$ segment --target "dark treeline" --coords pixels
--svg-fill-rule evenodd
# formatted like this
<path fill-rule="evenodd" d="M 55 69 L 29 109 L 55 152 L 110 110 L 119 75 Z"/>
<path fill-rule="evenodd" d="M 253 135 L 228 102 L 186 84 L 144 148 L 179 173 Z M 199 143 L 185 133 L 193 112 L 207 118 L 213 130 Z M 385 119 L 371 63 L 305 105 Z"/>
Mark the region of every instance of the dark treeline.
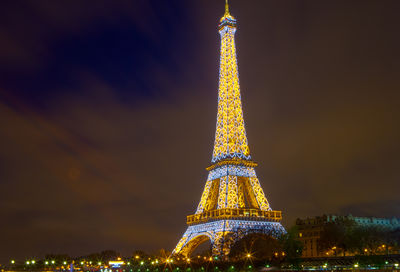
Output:
<path fill-rule="evenodd" d="M 380 226 L 368 226 L 356 224 L 353 220 L 343 219 L 336 221 L 327 223 L 323 228 L 319 243 L 319 251 L 325 251 L 332 250 L 336 256 L 343 255 L 341 256 L 352 255 L 378 255 L 399 253 L 400 245 L 400 229 L 392 229 Z"/>

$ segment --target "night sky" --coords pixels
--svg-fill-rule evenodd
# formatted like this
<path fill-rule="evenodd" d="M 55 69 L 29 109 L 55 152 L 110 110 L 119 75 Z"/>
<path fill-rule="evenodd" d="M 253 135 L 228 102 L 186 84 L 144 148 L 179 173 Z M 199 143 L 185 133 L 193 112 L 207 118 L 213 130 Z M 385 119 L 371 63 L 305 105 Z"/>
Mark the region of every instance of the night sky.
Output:
<path fill-rule="evenodd" d="M 154 252 L 160 248 L 172 250 L 186 228 L 186 216 L 195 212 L 207 177 L 206 167 L 210 165 L 216 123 L 219 53 L 218 22 L 224 12 L 224 0 L 41 1 L 42 0 L 0 2 L 0 259 L 4 263 L 10 258 L 39 257 L 46 253 L 65 253 L 76 256 L 112 248 L 126 255 L 138 249 Z M 284 226 L 291 226 L 297 217 L 334 213 L 373 216 L 400 217 L 399 181 L 400 127 L 400 1 L 379 0 L 305 1 L 231 0 L 231 13 L 239 20 L 236 39 L 244 116 L 252 158 L 260 164 L 256 171 L 272 208 L 284 211 Z"/>

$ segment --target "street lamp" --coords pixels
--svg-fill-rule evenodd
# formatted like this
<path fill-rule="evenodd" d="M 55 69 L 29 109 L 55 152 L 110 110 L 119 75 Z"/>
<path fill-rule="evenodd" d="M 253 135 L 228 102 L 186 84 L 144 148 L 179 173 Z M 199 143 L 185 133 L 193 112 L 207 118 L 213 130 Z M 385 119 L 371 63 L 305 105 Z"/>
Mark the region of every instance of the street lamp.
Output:
<path fill-rule="evenodd" d="M 15 261 L 13 260 L 11 260 L 11 264 L 15 264 Z"/>

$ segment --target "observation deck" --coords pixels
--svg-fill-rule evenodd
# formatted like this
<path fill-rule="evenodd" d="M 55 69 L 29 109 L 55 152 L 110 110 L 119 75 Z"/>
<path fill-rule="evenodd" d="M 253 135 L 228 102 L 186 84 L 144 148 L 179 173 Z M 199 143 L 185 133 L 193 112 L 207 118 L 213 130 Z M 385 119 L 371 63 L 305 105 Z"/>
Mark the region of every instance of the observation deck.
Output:
<path fill-rule="evenodd" d="M 257 221 L 280 222 L 282 219 L 282 211 L 265 211 L 258 209 L 238 209 L 226 208 L 224 209 L 217 209 L 208 211 L 198 214 L 191 215 L 187 216 L 187 225 L 193 225 L 201 223 L 209 222 L 209 221 L 229 219 L 232 220 L 248 220 Z"/>
<path fill-rule="evenodd" d="M 259 165 L 256 162 L 248 160 L 245 160 L 237 158 L 232 158 L 230 159 L 224 159 L 216 162 L 210 166 L 205 169 L 208 171 L 210 171 L 216 168 L 226 165 L 244 166 L 247 167 L 255 167 Z"/>

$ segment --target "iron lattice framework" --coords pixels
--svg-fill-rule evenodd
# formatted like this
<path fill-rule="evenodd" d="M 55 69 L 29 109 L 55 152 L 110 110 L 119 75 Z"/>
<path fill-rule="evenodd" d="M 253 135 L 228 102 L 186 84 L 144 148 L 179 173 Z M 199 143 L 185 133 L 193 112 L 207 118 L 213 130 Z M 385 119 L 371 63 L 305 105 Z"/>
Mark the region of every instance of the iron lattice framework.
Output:
<path fill-rule="evenodd" d="M 218 102 L 218 109 L 215 140 L 211 166 L 207 168 L 209 175 L 200 202 L 194 215 L 188 215 L 187 220 L 188 228 L 172 253 L 187 256 L 200 244 L 209 239 L 212 245 L 212 252 L 214 256 L 227 256 L 233 244 L 249 233 L 264 233 L 275 237 L 285 231 L 280 222 L 282 218 L 281 211 L 273 211 L 270 206 L 261 187 L 255 171 L 256 163 L 251 160 L 250 152 L 246 135 L 241 101 L 239 79 L 234 35 L 236 31 L 236 20 L 229 12 L 228 4 L 226 0 L 225 15 L 220 19 L 219 30 L 221 42 Z"/>

